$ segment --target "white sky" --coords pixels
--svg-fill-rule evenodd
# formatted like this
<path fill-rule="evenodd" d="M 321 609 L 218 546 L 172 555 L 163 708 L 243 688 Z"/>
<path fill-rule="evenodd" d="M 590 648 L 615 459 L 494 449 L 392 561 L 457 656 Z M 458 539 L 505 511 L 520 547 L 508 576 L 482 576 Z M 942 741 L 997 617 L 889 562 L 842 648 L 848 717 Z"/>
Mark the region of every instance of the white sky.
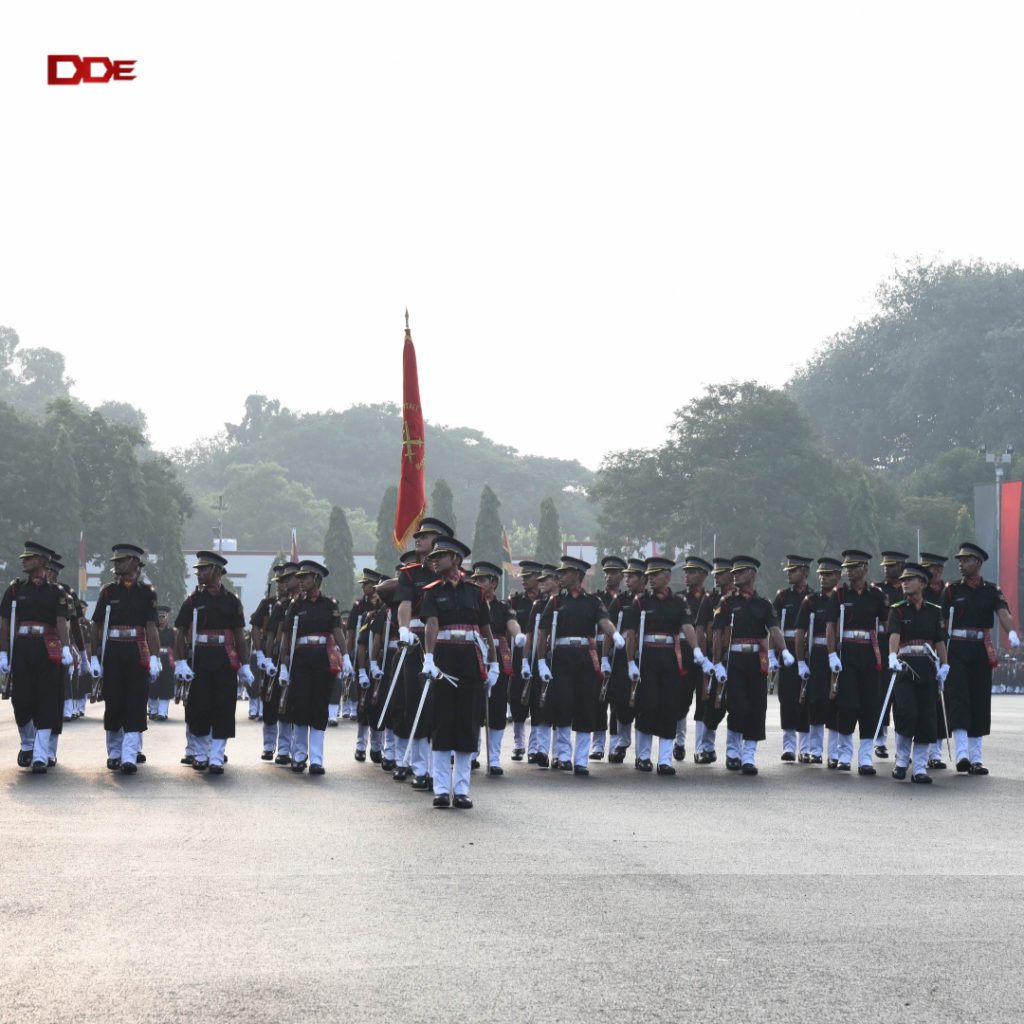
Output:
<path fill-rule="evenodd" d="M 245 395 L 260 390 L 297 409 L 343 408 L 355 401 L 399 400 L 403 309 L 410 308 L 426 418 L 480 429 L 529 453 L 576 457 L 594 467 L 608 449 L 660 443 L 673 410 L 710 382 L 738 377 L 778 384 L 828 336 L 870 311 L 876 283 L 912 255 L 1024 261 L 1020 130 L 1020 5 L 986 4 L 429 3 L 25 3 L 4 5 L 0 25 L 0 322 L 17 328 L 23 344 L 61 349 L 84 400 L 123 399 L 143 405 L 157 446 L 182 444 L 238 418 Z M 138 59 L 136 81 L 60 88 L 45 85 L 48 52 Z M 551 395 L 550 414 L 518 415 L 464 397 L 474 386 Z M 565 415 L 566 386 L 587 393 L 587 414 Z M 609 416 L 594 416 L 591 398 L 606 391 Z"/>

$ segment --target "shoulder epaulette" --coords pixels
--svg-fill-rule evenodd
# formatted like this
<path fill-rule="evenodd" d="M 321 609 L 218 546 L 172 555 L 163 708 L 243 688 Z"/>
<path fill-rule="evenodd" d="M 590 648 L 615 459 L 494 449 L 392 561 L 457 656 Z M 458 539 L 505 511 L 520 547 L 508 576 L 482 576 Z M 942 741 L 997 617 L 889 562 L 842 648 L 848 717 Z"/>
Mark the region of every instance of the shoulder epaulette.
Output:
<path fill-rule="evenodd" d="M 941 612 L 942 610 L 941 606 L 930 601 L 923 602 L 927 605 L 937 609 Z M 904 602 L 899 602 L 902 603 Z"/>
<path fill-rule="evenodd" d="M 907 603 L 906 599 L 899 601 L 895 602 L 892 606 L 894 608 L 900 607 L 906 605 Z"/>
<path fill-rule="evenodd" d="M 433 588 L 439 585 L 445 580 L 439 579 L 426 584 L 422 589 L 425 590 Z"/>

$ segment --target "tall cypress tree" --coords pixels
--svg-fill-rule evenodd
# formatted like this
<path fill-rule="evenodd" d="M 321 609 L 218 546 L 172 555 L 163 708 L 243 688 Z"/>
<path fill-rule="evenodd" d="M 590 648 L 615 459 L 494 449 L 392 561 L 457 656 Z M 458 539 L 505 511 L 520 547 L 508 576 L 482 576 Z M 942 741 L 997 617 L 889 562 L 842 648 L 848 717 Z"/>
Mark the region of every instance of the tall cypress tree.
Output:
<path fill-rule="evenodd" d="M 450 526 L 457 537 L 457 525 L 453 501 L 453 494 L 450 487 L 444 479 L 438 479 L 432 489 L 429 507 L 429 514 Z"/>
<path fill-rule="evenodd" d="M 131 445 L 127 440 L 122 440 L 116 450 L 111 477 L 111 489 L 107 496 L 106 511 L 107 528 L 109 532 L 106 547 L 112 544 L 125 542 L 142 544 L 149 531 L 150 512 L 146 502 L 146 489 L 144 477 Z M 105 579 L 113 579 L 109 566 L 104 574 Z"/>
<path fill-rule="evenodd" d="M 79 476 L 70 437 L 65 427 L 61 425 L 58 429 L 52 454 L 50 479 L 55 490 L 55 500 L 49 503 L 49 521 L 46 525 L 47 540 L 63 557 L 67 567 L 63 577 L 64 581 L 77 588 L 79 538 L 82 527 L 79 491 Z"/>
<path fill-rule="evenodd" d="M 337 599 L 343 609 L 349 608 L 354 601 L 354 587 L 355 567 L 353 538 L 344 510 L 338 506 L 333 505 L 324 542 L 324 553 L 325 563 L 330 572 L 329 576 L 324 580 L 324 589 L 327 594 Z"/>
<path fill-rule="evenodd" d="M 540 507 L 540 518 L 538 528 L 537 550 L 536 557 L 542 562 L 550 564 L 557 564 L 563 552 L 562 537 L 557 509 L 552 497 L 544 497 Z"/>
<path fill-rule="evenodd" d="M 375 561 L 377 570 L 391 575 L 397 560 L 393 539 L 394 522 L 398 496 L 398 486 L 391 486 L 385 492 L 382 498 L 377 520 L 377 537 L 375 551 Z"/>
<path fill-rule="evenodd" d="M 500 501 L 489 485 L 485 485 L 481 493 L 480 504 L 472 547 L 472 561 L 485 560 L 501 566 L 504 559 L 502 547 L 502 525 L 500 515 Z"/>

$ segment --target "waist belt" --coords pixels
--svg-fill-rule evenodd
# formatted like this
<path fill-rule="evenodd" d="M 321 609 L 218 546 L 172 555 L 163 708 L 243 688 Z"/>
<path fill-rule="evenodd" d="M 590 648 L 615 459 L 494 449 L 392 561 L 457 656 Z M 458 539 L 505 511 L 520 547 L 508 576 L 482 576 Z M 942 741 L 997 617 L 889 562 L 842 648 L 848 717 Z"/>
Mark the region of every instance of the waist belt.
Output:
<path fill-rule="evenodd" d="M 108 629 L 108 639 L 119 640 L 134 640 L 144 636 L 144 628 L 140 627 L 117 627 Z"/>
<path fill-rule="evenodd" d="M 39 636 L 44 640 L 48 660 L 53 663 L 61 663 L 62 647 L 55 625 L 26 620 L 17 625 L 16 636 Z"/>
<path fill-rule="evenodd" d="M 170 654 L 171 650 L 170 648 L 162 647 L 160 648 L 159 649 L 159 653 L 162 654 Z"/>
<path fill-rule="evenodd" d="M 958 629 L 954 628 L 950 634 L 955 638 L 968 640 L 983 641 L 986 639 L 987 630 L 981 629 Z"/>
<path fill-rule="evenodd" d="M 236 671 L 240 668 L 240 660 L 235 646 L 233 630 L 219 630 L 213 631 L 209 630 L 202 633 L 197 632 L 195 636 L 196 646 L 214 646 L 223 647 L 228 658 L 230 666 Z"/>
<path fill-rule="evenodd" d="M 480 635 L 479 630 L 466 627 L 454 627 L 437 630 L 436 639 L 439 641 L 471 642 L 475 644 Z"/>
<path fill-rule="evenodd" d="M 560 637 L 555 640 L 555 647 L 589 647 L 592 641 L 589 637 Z"/>
<path fill-rule="evenodd" d="M 827 639 L 824 635 L 819 637 L 814 637 L 813 641 L 812 646 L 819 646 L 823 647 L 827 646 Z"/>
<path fill-rule="evenodd" d="M 297 637 L 296 642 L 297 646 L 327 646 L 329 638 L 327 634 L 310 634 Z"/>
<path fill-rule="evenodd" d="M 842 640 L 846 641 L 863 642 L 872 642 L 876 636 L 873 630 L 844 630 L 842 634 Z"/>
<path fill-rule="evenodd" d="M 757 643 L 738 642 L 730 644 L 729 651 L 737 653 L 759 653 L 761 650 L 761 645 Z"/>
<path fill-rule="evenodd" d="M 674 646 L 679 637 L 674 634 L 655 633 L 645 634 L 644 641 L 644 646 Z"/>
<path fill-rule="evenodd" d="M 399 643 L 397 639 L 393 640 L 390 640 L 387 645 L 389 650 L 393 649 L 397 650 Z"/>
<path fill-rule="evenodd" d="M 783 634 L 786 639 L 796 639 L 796 629 L 793 630 L 785 630 Z"/>
<path fill-rule="evenodd" d="M 898 651 L 899 656 L 920 656 L 929 657 L 931 656 L 927 646 L 925 644 L 912 642 L 901 646 Z"/>
<path fill-rule="evenodd" d="M 20 624 L 17 629 L 17 635 L 37 635 L 41 636 L 46 633 L 47 627 L 43 624 Z"/>
<path fill-rule="evenodd" d="M 196 643 L 204 645 L 224 645 L 227 639 L 223 633 L 197 633 L 196 638 Z"/>

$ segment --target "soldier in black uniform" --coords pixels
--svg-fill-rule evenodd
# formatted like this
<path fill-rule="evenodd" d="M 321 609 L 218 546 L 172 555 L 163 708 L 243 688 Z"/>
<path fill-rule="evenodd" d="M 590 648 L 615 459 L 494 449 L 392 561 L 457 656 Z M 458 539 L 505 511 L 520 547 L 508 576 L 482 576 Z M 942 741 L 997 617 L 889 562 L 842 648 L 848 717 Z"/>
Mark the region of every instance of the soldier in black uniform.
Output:
<path fill-rule="evenodd" d="M 347 677 L 353 672 L 338 602 L 321 592 L 322 581 L 328 574 L 326 566 L 309 559 L 300 561 L 296 575 L 300 594 L 289 606 L 283 625 L 279 676 L 287 691 L 288 717 L 293 725 L 291 751 L 291 770 L 297 773 L 303 772 L 308 764 L 311 775 L 324 775 L 324 740 L 328 721 L 329 705 L 337 676 Z"/>
<path fill-rule="evenodd" d="M 296 573 L 299 567 L 298 563 L 284 562 L 275 577 L 276 598 L 267 617 L 265 626 L 261 627 L 257 634 L 262 644 L 262 666 L 265 676 L 262 695 L 263 717 L 262 738 L 263 742 L 262 761 L 274 761 L 277 765 L 288 766 L 291 762 L 292 723 L 280 714 L 281 680 L 277 679 L 283 623 L 289 605 L 298 592 Z"/>
<path fill-rule="evenodd" d="M 687 556 L 683 569 L 686 587 L 682 594 L 686 601 L 691 620 L 701 648 L 705 647 L 713 614 L 712 596 L 705 588 L 706 580 L 713 567 L 711 563 L 697 556 Z M 703 691 L 706 666 L 713 669 L 711 661 L 706 656 L 701 663 L 693 660 L 683 648 L 684 662 L 688 656 L 693 664 L 692 673 L 688 668 L 687 689 L 692 696 L 688 699 L 684 693 L 685 710 L 677 725 L 677 730 L 673 753 L 674 761 L 684 761 L 686 756 L 687 713 L 692 699 L 694 703 L 695 751 L 700 751 L 703 737 L 702 704 L 701 696 Z"/>
<path fill-rule="evenodd" d="M 829 759 L 838 763 L 838 734 L 836 730 L 836 702 L 829 700 L 831 672 L 829 665 L 826 634 L 828 623 L 833 621 L 835 610 L 832 594 L 841 577 L 841 563 L 839 559 L 824 556 L 816 561 L 821 592 L 808 591 L 797 613 L 796 622 L 795 653 L 798 659 L 798 672 L 801 683 L 800 702 L 806 706 L 809 724 L 808 752 L 805 759 L 801 757 L 801 763 L 821 764 L 824 750 L 824 729 L 829 727 Z"/>
<path fill-rule="evenodd" d="M 223 586 L 221 581 L 228 561 L 217 552 L 198 551 L 195 568 L 200 586 L 183 603 L 176 618 L 176 676 L 188 681 L 189 688 L 186 706 L 186 721 L 196 747 L 193 769 L 223 775 L 227 740 L 235 735 L 235 711 L 238 679 L 247 685 L 254 685 L 254 678 L 247 662 L 248 654 L 244 632 L 245 619 L 241 603 L 237 596 Z M 194 659 L 194 665 L 190 664 L 190 653 Z"/>
<path fill-rule="evenodd" d="M 604 588 L 596 593 L 606 609 L 610 608 L 620 591 L 623 579 L 623 574 L 627 564 L 625 559 L 615 555 L 608 555 L 601 559 L 601 567 L 604 578 Z M 599 715 L 602 725 L 593 734 L 590 756 L 591 760 L 601 760 L 605 754 L 606 736 L 609 732 L 613 739 L 617 734 L 617 724 L 611 702 L 610 686 L 600 704 Z"/>
<path fill-rule="evenodd" d="M 270 666 L 263 652 L 269 620 L 280 590 L 278 581 L 285 563 L 274 563 L 271 568 L 271 578 L 265 595 L 249 618 L 250 632 L 250 648 L 255 659 L 257 684 L 250 692 L 249 720 L 263 720 L 264 712 L 264 692 L 268 688 L 266 671 Z"/>
<path fill-rule="evenodd" d="M 491 631 L 498 653 L 499 675 L 496 683 L 491 687 L 484 712 L 487 726 L 485 733 L 488 742 L 487 759 L 489 776 L 500 776 L 504 774 L 500 763 L 501 747 L 506 726 L 509 695 L 509 684 L 513 670 L 512 649 L 521 650 L 526 639 L 510 606 L 495 596 L 502 573 L 501 568 L 491 562 L 475 561 L 471 581 L 479 587 L 488 613 Z"/>
<path fill-rule="evenodd" d="M 432 767 L 434 806 L 468 809 L 473 806 L 468 796 L 472 761 L 479 742 L 479 725 L 484 701 L 500 675 L 497 650 L 491 631 L 489 616 L 480 588 L 467 584 L 460 564 L 470 553 L 469 548 L 453 537 L 438 536 L 428 559 L 436 578 L 424 588 L 421 611 L 425 625 L 423 671 L 434 694 L 431 739 L 433 744 Z M 486 668 L 481 650 L 487 650 Z M 454 760 L 454 795 L 452 764 Z"/>
<path fill-rule="evenodd" d="M 904 597 L 892 604 L 887 623 L 889 646 L 889 669 L 896 674 L 892 700 L 896 739 L 896 754 L 893 778 L 904 780 L 913 757 L 912 783 L 931 783 L 932 779 L 927 773 L 928 747 L 936 740 L 938 727 L 936 713 L 938 693 L 949 673 L 945 640 L 945 627 L 941 606 L 925 600 L 924 592 L 930 578 L 928 570 L 916 563 L 905 562 L 900 576 Z M 937 667 L 934 660 L 936 656 L 942 664 Z"/>
<path fill-rule="evenodd" d="M 63 710 L 63 721 L 69 721 L 80 716 L 76 713 L 76 699 L 78 691 L 77 678 L 84 673 L 84 654 L 85 646 L 82 639 L 81 618 L 85 607 L 73 589 L 59 579 L 59 575 L 64 566 L 60 555 L 52 554 L 47 570 L 47 577 L 49 582 L 60 587 L 68 596 L 70 613 L 69 626 L 70 646 L 74 663 L 66 668 L 64 683 L 65 700 Z M 59 733 L 53 732 L 50 739 L 51 749 L 49 761 L 51 766 L 56 763 L 56 752 Z"/>
<path fill-rule="evenodd" d="M 925 590 L 925 599 L 943 608 L 945 585 L 943 578 L 947 557 L 927 552 L 921 552 L 918 563 L 928 571 L 930 578 Z M 946 731 L 944 708 L 940 699 L 937 711 L 938 736 L 928 751 L 928 770 L 945 770 L 948 766 L 942 759 L 942 741 L 952 734 Z"/>
<path fill-rule="evenodd" d="M 801 683 L 796 666 L 782 666 L 778 671 L 778 691 L 781 727 L 783 731 L 783 751 L 780 760 L 793 763 L 799 756 L 802 763 L 809 757 L 808 740 L 809 725 L 807 704 L 799 701 Z M 812 559 L 805 556 L 789 554 L 782 569 L 788 574 L 789 587 L 778 590 L 773 603 L 787 647 L 792 653 L 795 649 L 796 619 L 799 608 L 809 593 L 808 583 L 809 569 Z"/>
<path fill-rule="evenodd" d="M 47 772 L 53 731 L 59 732 L 62 726 L 63 679 L 67 666 L 73 663 L 68 625 L 71 612 L 67 593 L 45 579 L 50 548 L 28 540 L 20 557 L 26 580 L 13 580 L 0 600 L 0 674 L 9 674 L 10 695 L 21 742 L 16 764 L 38 774 Z"/>
<path fill-rule="evenodd" d="M 706 675 L 698 692 L 697 709 L 695 719 L 700 722 L 701 728 L 694 755 L 694 761 L 698 764 L 710 764 L 717 761 L 716 744 L 718 727 L 726 713 L 726 702 L 717 699 L 717 686 L 714 672 Z M 712 614 L 712 624 L 709 624 L 705 645 L 709 650 L 713 648 L 713 616 L 723 599 L 736 592 L 732 577 L 732 560 L 725 557 L 715 556 L 712 570 L 715 586 L 711 594 Z"/>
<path fill-rule="evenodd" d="M 150 683 L 149 719 L 153 721 L 166 721 L 168 717 L 169 704 L 174 692 L 174 668 L 173 659 L 174 631 L 169 621 L 170 607 L 165 605 L 157 605 L 157 629 L 159 644 L 160 671 L 156 679 Z"/>
<path fill-rule="evenodd" d="M 834 622 L 829 623 L 827 637 L 830 667 L 833 673 L 838 673 L 836 692 L 829 695 L 837 702 L 837 728 L 839 739 L 836 764 L 829 760 L 828 767 L 850 772 L 853 753 L 853 729 L 859 725 L 858 773 L 867 777 L 877 774 L 873 765 L 873 738 L 881 709 L 882 695 L 880 687 L 881 656 L 877 632 L 880 624 L 888 621 L 888 601 L 881 590 L 867 581 L 868 566 L 872 555 L 859 549 L 843 550 L 842 568 L 846 571 L 848 585 L 838 585 L 833 592 Z"/>
<path fill-rule="evenodd" d="M 947 584 L 943 600 L 948 622 L 950 675 L 946 691 L 946 707 L 954 740 L 957 772 L 986 776 L 989 772 L 982 762 L 982 741 L 991 729 L 991 676 L 997 660 L 991 637 L 996 618 L 1006 632 L 1011 649 L 1019 649 L 1020 641 L 1011 619 L 1006 599 L 998 586 L 982 579 L 981 568 L 988 555 L 979 545 L 964 541 L 955 556 L 961 576 L 961 580 Z"/>
<path fill-rule="evenodd" d="M 548 602 L 541 619 L 538 646 L 538 676 L 541 682 L 541 699 L 550 706 L 556 741 L 553 766 L 580 776 L 589 776 L 588 764 L 592 733 L 598 728 L 598 696 L 603 676 L 596 649 L 595 630 L 600 629 L 621 650 L 626 642 L 608 617 L 607 611 L 599 598 L 584 591 L 581 583 L 591 565 L 581 559 L 563 556 L 557 571 L 560 593 Z M 577 735 L 574 749 L 571 734 L 574 730 Z"/>
<path fill-rule="evenodd" d="M 347 629 L 350 645 L 355 632 L 353 659 L 357 669 L 358 682 L 356 760 L 364 763 L 368 747 L 372 763 L 379 765 L 383 762 L 386 732 L 379 725 L 383 701 L 382 685 L 392 670 L 397 650 L 397 627 L 394 623 L 394 608 L 390 601 L 382 598 L 377 586 L 392 579 L 367 568 L 360 582 L 369 595 L 355 604 L 349 615 L 351 625 Z M 393 734 L 390 738 L 391 746 L 388 756 L 393 758 Z"/>
<path fill-rule="evenodd" d="M 651 759 L 653 736 L 659 737 L 658 775 L 676 775 L 672 760 L 681 708 L 692 699 L 695 658 L 702 669 L 705 659 L 692 624 L 687 599 L 671 593 L 671 573 L 675 563 L 667 558 L 653 557 L 646 560 L 645 573 L 651 590 L 637 596 L 626 610 L 623 620 L 626 637 L 625 651 L 631 688 L 631 702 L 636 708 L 636 725 L 637 745 L 635 767 L 645 773 L 654 770 Z"/>
<path fill-rule="evenodd" d="M 511 757 L 513 761 L 521 761 L 526 753 L 526 720 L 529 714 L 529 698 L 524 703 L 523 696 L 526 684 L 521 673 L 524 660 L 529 661 L 532 651 L 524 645 L 513 648 L 513 673 L 509 683 L 509 705 L 513 726 L 513 749 Z M 531 609 L 540 596 L 538 577 L 543 568 L 541 563 L 530 560 L 521 560 L 518 567 L 523 586 L 523 592 L 514 592 L 509 596 L 508 603 L 516 618 L 522 635 L 527 638 Z"/>
<path fill-rule="evenodd" d="M 399 573 L 395 594 L 397 609 L 399 647 L 407 647 L 402 678 L 396 686 L 389 709 L 389 717 L 396 739 L 393 779 L 403 782 L 411 774 L 423 778 L 429 774 L 429 745 L 432 705 L 429 701 L 421 713 L 416 735 L 411 737 L 410 732 L 423 690 L 422 667 L 423 655 L 422 642 L 424 624 L 420 611 L 424 588 L 438 577 L 422 560 L 405 565 Z M 452 538 L 453 530 L 440 520 L 427 517 L 422 520 L 419 528 L 413 535 L 416 554 L 421 560 L 426 558 L 438 538 Z M 407 746 L 411 741 L 413 745 L 409 758 L 405 757 Z"/>
<path fill-rule="evenodd" d="M 368 620 L 371 611 L 375 606 L 373 599 L 376 595 L 375 588 L 385 578 L 371 569 L 368 573 L 365 569 L 357 583 L 361 589 L 361 596 L 354 601 L 347 614 L 345 627 L 349 658 L 355 666 L 356 661 L 358 634 L 364 622 Z M 342 697 L 342 718 L 366 722 L 366 701 L 362 699 L 362 693 L 353 693 L 353 686 L 345 685 Z M 337 717 L 335 713 L 333 723 L 329 720 L 328 725 L 337 725 Z M 364 741 L 363 750 L 366 749 Z"/>
<path fill-rule="evenodd" d="M 792 665 L 796 660 L 786 647 L 771 602 L 756 593 L 755 582 L 759 561 L 749 556 L 739 555 L 732 559 L 732 576 L 736 591 L 720 601 L 713 622 L 714 644 L 714 671 L 719 684 L 724 684 L 727 710 L 727 769 L 741 770 L 744 775 L 757 775 L 756 754 L 757 743 L 764 740 L 767 710 L 767 676 L 775 657 L 780 655 L 786 666 Z M 716 686 L 716 702 L 722 703 Z"/>
<path fill-rule="evenodd" d="M 549 750 L 553 748 L 550 707 L 540 702 L 542 684 L 535 676 L 540 653 L 540 621 L 547 604 L 559 591 L 557 566 L 543 563 L 537 577 L 539 595 L 531 607 L 526 625 L 528 655 L 524 656 L 521 668 L 521 676 L 524 682 L 523 694 L 529 705 L 530 727 L 527 762 L 543 768 L 549 767 Z"/>
<path fill-rule="evenodd" d="M 612 716 L 616 723 L 617 730 L 608 758 L 610 764 L 624 764 L 626 753 L 632 743 L 632 729 L 636 714 L 636 707 L 630 703 L 631 688 L 625 651 L 615 652 L 612 640 L 606 637 L 603 641 L 602 676 L 608 680 L 608 691 L 612 704 Z M 625 619 L 627 611 L 634 601 L 645 593 L 647 583 L 645 560 L 636 558 L 629 558 L 623 574 L 623 587 L 607 609 L 609 618 L 620 632 L 619 625 Z"/>
<path fill-rule="evenodd" d="M 160 643 L 157 628 L 157 595 L 154 588 L 141 580 L 139 573 L 143 549 L 133 544 L 114 545 L 111 559 L 116 580 L 102 588 L 92 615 L 94 625 L 91 666 L 94 679 L 102 679 L 108 769 L 132 775 L 137 771 L 143 733 L 147 728 L 148 686 L 160 673 L 159 649 Z"/>
<path fill-rule="evenodd" d="M 888 550 L 881 552 L 880 561 L 885 577 L 876 585 L 886 597 L 887 607 L 904 598 L 900 582 L 902 570 L 910 555 L 897 551 Z M 879 741 L 874 750 L 875 756 L 885 760 L 888 756 L 887 741 L 890 716 L 890 708 L 887 703 L 883 710 L 882 730 L 879 736 Z M 878 642 L 881 651 L 888 651 L 888 641 L 886 633 L 886 619 L 882 618 L 878 625 Z"/>

